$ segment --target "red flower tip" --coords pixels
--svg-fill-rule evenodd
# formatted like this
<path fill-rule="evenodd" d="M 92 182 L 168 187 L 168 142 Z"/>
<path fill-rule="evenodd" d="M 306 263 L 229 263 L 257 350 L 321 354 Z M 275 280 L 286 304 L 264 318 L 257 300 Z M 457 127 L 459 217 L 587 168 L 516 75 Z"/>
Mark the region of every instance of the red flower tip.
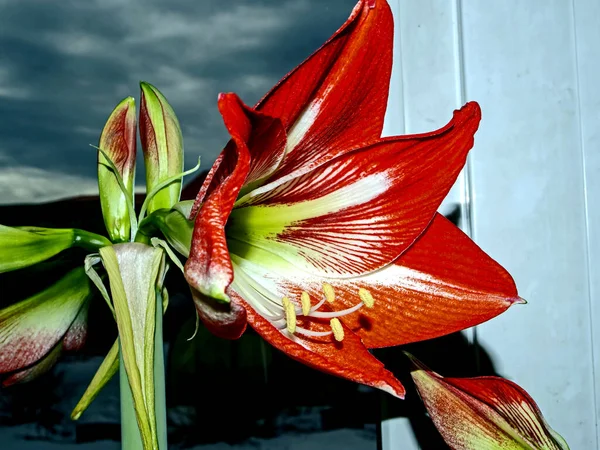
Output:
<path fill-rule="evenodd" d="M 368 5 L 370 9 L 374 9 L 376 6 L 376 0 L 368 0 Z"/>

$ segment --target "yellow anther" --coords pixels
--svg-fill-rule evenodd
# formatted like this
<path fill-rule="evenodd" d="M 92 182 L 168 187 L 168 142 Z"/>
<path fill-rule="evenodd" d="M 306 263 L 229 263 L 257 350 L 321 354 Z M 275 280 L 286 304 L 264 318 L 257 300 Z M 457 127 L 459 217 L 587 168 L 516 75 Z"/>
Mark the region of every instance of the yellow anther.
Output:
<path fill-rule="evenodd" d="M 289 333 L 294 333 L 296 329 L 296 315 L 295 308 L 294 304 L 290 301 L 288 297 L 283 297 L 282 302 L 284 309 L 285 316 L 286 320 L 286 327 Z"/>
<path fill-rule="evenodd" d="M 334 318 L 330 320 L 331 331 L 332 330 L 334 337 L 336 341 L 340 342 L 343 340 L 344 336 L 344 331 L 342 326 L 341 323 L 338 318 Z"/>
<path fill-rule="evenodd" d="M 333 286 L 327 283 L 322 283 L 322 286 L 324 294 L 326 298 L 327 302 L 332 303 L 335 299 L 335 294 Z"/>
<path fill-rule="evenodd" d="M 358 294 L 361 300 L 367 308 L 372 308 L 374 304 L 374 299 L 372 295 L 368 290 L 364 288 L 360 288 Z"/>
<path fill-rule="evenodd" d="M 307 317 L 310 312 L 311 306 L 311 302 L 309 294 L 305 291 L 303 291 L 301 295 L 301 300 L 302 314 Z"/>

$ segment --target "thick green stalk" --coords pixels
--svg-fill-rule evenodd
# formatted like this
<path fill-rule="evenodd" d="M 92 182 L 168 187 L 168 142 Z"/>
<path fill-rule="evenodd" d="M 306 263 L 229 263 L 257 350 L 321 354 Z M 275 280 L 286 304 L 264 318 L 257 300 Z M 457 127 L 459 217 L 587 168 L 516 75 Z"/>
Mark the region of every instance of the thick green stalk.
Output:
<path fill-rule="evenodd" d="M 162 295 L 157 291 L 156 321 L 155 334 L 154 373 L 155 407 L 159 450 L 167 450 L 167 432 L 164 357 L 162 329 L 162 314 L 163 310 L 162 301 Z M 122 450 L 144 450 L 136 417 L 132 395 L 125 368 L 122 358 L 122 352 L 120 352 L 120 363 L 119 367 L 121 398 L 121 424 L 122 446 Z"/>

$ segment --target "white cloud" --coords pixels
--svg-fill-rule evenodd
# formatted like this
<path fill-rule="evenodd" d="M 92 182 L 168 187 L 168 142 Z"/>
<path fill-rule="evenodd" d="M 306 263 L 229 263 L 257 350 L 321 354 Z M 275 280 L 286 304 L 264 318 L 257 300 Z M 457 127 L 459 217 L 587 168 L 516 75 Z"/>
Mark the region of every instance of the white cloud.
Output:
<path fill-rule="evenodd" d="M 95 179 L 41 169 L 36 167 L 18 166 L 0 168 L 0 204 L 35 203 L 41 203 L 67 197 L 90 195 L 98 194 L 97 182 Z"/>

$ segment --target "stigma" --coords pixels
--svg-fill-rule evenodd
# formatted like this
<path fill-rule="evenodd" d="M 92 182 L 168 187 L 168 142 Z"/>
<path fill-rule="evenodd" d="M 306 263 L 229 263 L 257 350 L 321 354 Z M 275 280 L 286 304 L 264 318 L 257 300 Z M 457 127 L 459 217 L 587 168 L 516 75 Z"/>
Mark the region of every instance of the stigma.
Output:
<path fill-rule="evenodd" d="M 289 334 L 296 335 L 302 335 L 310 337 L 321 337 L 333 335 L 334 339 L 339 342 L 343 341 L 344 337 L 344 329 L 341 323 L 340 318 L 356 312 L 364 306 L 368 308 L 372 308 L 374 304 L 374 299 L 370 291 L 364 288 L 360 288 L 357 292 L 357 296 L 360 301 L 352 307 L 336 311 L 322 311 L 320 310 L 324 303 L 334 304 L 336 295 L 333 286 L 328 283 L 322 283 L 323 295 L 319 302 L 312 306 L 311 298 L 307 291 L 302 292 L 299 299 L 295 301 L 286 296 L 282 298 L 283 315 L 274 321 L 276 326 L 281 330 L 286 330 Z M 308 319 L 329 319 L 330 330 L 324 331 L 315 331 L 298 326 L 298 316 Z"/>

